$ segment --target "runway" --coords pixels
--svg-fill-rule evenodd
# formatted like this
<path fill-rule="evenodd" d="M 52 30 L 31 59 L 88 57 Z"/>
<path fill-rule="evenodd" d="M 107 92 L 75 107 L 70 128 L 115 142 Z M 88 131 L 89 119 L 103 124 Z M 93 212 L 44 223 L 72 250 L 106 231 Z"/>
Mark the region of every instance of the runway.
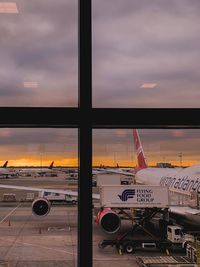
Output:
<path fill-rule="evenodd" d="M 4 219 L 0 225 L 0 259 L 6 262 L 8 266 L 34 266 L 76 266 L 77 252 L 77 208 L 61 207 L 52 208 L 50 215 L 42 218 L 36 218 L 31 211 L 31 207 L 24 207 L 21 204 L 5 221 Z M 6 213 L 10 212 L 11 208 L 3 207 L 1 209 L 1 220 L 5 217 Z"/>

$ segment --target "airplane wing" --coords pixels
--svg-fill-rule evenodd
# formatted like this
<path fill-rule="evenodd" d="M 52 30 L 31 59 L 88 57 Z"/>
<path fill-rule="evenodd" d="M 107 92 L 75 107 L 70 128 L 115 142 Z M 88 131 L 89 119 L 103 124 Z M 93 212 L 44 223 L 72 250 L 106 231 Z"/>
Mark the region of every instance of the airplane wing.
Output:
<path fill-rule="evenodd" d="M 103 171 L 113 173 L 120 174 L 128 176 L 136 176 L 132 173 L 128 172 L 118 169 L 120 170 L 112 169 L 106 169 Z"/>
<path fill-rule="evenodd" d="M 103 173 L 107 174 L 110 173 L 114 173 L 121 174 L 129 176 L 134 176 L 136 175 L 130 172 L 127 172 L 120 169 L 113 169 L 105 168 L 107 169 L 100 170 L 96 170 L 97 175 L 99 173 Z"/>
<path fill-rule="evenodd" d="M 57 189 L 49 189 L 43 188 L 27 187 L 21 186 L 5 185 L 0 185 L 0 188 L 12 189 L 19 190 L 31 191 L 42 192 L 46 192 L 62 194 L 74 196 L 78 196 L 78 192 L 76 191 L 67 190 Z M 92 194 L 92 198 L 98 200 L 100 199 L 100 195 L 98 194 Z"/>
<path fill-rule="evenodd" d="M 198 209 L 193 208 L 184 206 L 170 206 L 170 211 L 174 213 L 174 214 L 181 215 L 200 215 L 200 210 Z"/>
<path fill-rule="evenodd" d="M 173 188 L 169 188 L 169 192 L 176 193 L 180 195 L 180 196 L 183 195 L 191 196 L 191 193 L 193 192 L 189 191 L 183 191 L 177 190 Z"/>

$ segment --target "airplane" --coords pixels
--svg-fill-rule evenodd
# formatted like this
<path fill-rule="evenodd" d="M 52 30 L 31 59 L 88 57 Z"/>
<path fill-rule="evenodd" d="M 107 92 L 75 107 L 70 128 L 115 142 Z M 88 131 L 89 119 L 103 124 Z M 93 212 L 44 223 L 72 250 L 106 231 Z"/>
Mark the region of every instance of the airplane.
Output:
<path fill-rule="evenodd" d="M 156 185 L 168 187 L 170 192 L 177 194 L 191 196 L 195 191 L 198 195 L 200 192 L 200 165 L 194 165 L 189 167 L 183 168 L 165 168 L 149 167 L 146 160 L 143 148 L 141 143 L 139 134 L 137 129 L 133 129 L 133 133 L 134 143 L 135 148 L 137 157 L 137 165 L 135 169 L 135 181 L 140 184 L 149 185 Z M 187 228 L 194 230 L 200 230 L 200 211 L 199 209 L 183 206 L 173 206 L 173 204 L 170 208 L 170 218 L 179 224 Z M 134 174 L 124 172 L 120 170 L 119 174 L 132 175 Z"/>
<path fill-rule="evenodd" d="M 7 166 L 8 162 L 7 160 L 3 165 L 4 166 L 0 167 L 0 177 L 3 178 L 7 178 L 12 175 L 12 171 L 8 170 Z"/>
<path fill-rule="evenodd" d="M 133 132 L 134 142 L 137 155 L 137 166 L 135 176 L 137 182 L 148 185 L 154 185 L 167 186 L 172 192 L 181 193 L 188 195 L 195 191 L 200 192 L 200 165 L 197 165 L 183 169 L 181 168 L 174 169 L 170 168 L 156 168 L 148 167 L 144 154 L 144 153 L 139 136 L 138 131 L 134 129 Z M 0 185 L 0 188 L 25 190 L 28 191 L 35 191 L 39 193 L 39 196 L 32 203 L 32 211 L 35 216 L 46 216 L 50 212 L 51 204 L 49 200 L 45 196 L 45 192 L 61 194 L 78 197 L 78 192 L 69 190 L 49 189 L 29 187 L 10 185 Z M 178 206 L 169 206 L 170 218 L 174 222 L 185 227 L 189 227 L 193 230 L 200 230 L 200 210 L 194 208 Z M 101 207 L 97 214 L 95 221 L 99 224 L 105 233 L 110 234 L 118 232 L 121 226 L 121 220 L 122 218 L 119 211 L 109 208 Z M 100 195 L 92 193 L 93 200 L 100 200 Z M 130 173 L 124 172 L 120 169 L 120 174 L 135 175 Z"/>
<path fill-rule="evenodd" d="M 25 175 L 32 176 L 30 175 L 40 176 L 44 176 L 50 174 L 52 174 L 54 172 L 53 167 L 54 162 L 53 160 L 48 168 L 44 167 L 45 168 L 24 168 L 18 169 L 18 175 L 24 176 Z"/>
<path fill-rule="evenodd" d="M 46 196 L 50 193 L 64 195 L 78 198 L 78 192 L 76 191 L 47 188 L 27 187 L 25 186 L 7 185 L 0 184 L 0 188 L 19 190 L 22 190 L 34 192 L 38 192 L 38 197 L 35 198 L 32 203 L 32 212 L 35 216 L 42 217 L 48 215 L 51 209 L 51 203 Z M 96 208 L 99 209 L 96 216 L 95 217 L 95 222 L 97 222 L 104 232 L 110 234 L 115 233 L 119 230 L 121 226 L 121 222 L 120 215 L 116 212 L 110 208 Z M 93 200 L 100 200 L 100 194 L 97 194 L 93 193 L 92 196 Z M 51 168 L 53 164 L 53 162 L 52 161 Z M 29 170 L 27 167 L 27 171 Z"/>
<path fill-rule="evenodd" d="M 133 129 L 133 134 L 134 144 L 136 152 L 137 158 L 137 165 L 133 172 L 124 171 L 120 168 L 116 169 L 106 168 L 105 171 L 124 175 L 129 176 L 133 176 L 137 184 L 149 185 L 153 185 L 164 186 L 169 188 L 169 192 L 176 195 L 184 195 L 192 198 L 193 193 L 200 194 L 200 165 L 195 165 L 185 168 L 165 168 L 149 167 L 146 160 L 143 148 L 141 143 L 139 134 L 137 129 Z M 182 206 L 175 204 L 177 205 L 170 205 L 170 218 L 172 221 L 185 227 L 185 229 L 200 230 L 200 210 L 196 208 L 192 208 L 188 206 Z"/>
<path fill-rule="evenodd" d="M 8 161 L 7 161 L 2 165 L 4 166 L 0 167 L 0 171 L 5 171 L 5 170 L 7 167 Z"/>

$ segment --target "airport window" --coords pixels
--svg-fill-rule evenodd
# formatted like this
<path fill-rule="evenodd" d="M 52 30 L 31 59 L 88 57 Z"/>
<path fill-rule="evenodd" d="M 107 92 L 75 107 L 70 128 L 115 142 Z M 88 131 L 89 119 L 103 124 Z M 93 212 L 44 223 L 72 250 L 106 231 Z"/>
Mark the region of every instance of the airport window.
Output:
<path fill-rule="evenodd" d="M 196 0 L 188 0 L 184 1 L 176 0 L 165 1 L 127 0 L 123 1 L 119 0 L 103 1 L 94 0 L 93 6 L 93 106 L 101 108 L 134 108 L 187 108 L 200 107 L 199 102 L 200 97 L 199 86 L 199 51 L 199 36 L 195 33 L 199 32 L 199 2 Z"/>
<path fill-rule="evenodd" d="M 18 0 L 10 2 L 6 1 L 0 2 L 0 22 L 1 26 L 0 33 L 2 37 L 0 43 L 0 55 L 1 59 L 0 68 L 0 106 L 31 107 L 78 107 L 78 0 L 60 0 L 56 1 L 52 0 L 34 0 L 34 2 L 23 0 Z"/>
<path fill-rule="evenodd" d="M 93 69 L 93 84 L 94 88 L 93 93 L 93 109 L 92 106 L 92 49 L 91 33 L 92 19 L 91 0 L 79 0 L 77 9 L 79 9 L 78 20 L 79 31 L 78 48 L 79 46 L 78 60 L 79 64 L 78 73 L 78 105 L 71 105 L 66 100 L 66 105 L 62 104 L 56 105 L 52 102 L 47 104 L 47 102 L 38 105 L 18 104 L 14 102 L 6 103 L 0 107 L 1 115 L 0 128 L 43 128 L 47 129 L 52 128 L 78 128 L 78 151 L 79 181 L 78 196 L 79 200 L 78 207 L 78 233 L 77 266 L 80 267 L 84 266 L 93 267 L 92 234 L 93 211 L 92 207 L 92 129 L 131 129 L 135 128 L 139 129 L 160 128 L 174 129 L 191 128 L 199 128 L 199 109 L 195 102 L 193 107 L 197 107 L 196 109 L 184 109 L 182 105 L 179 109 L 173 108 L 169 105 L 170 108 L 151 109 L 148 102 L 146 106 L 136 105 L 122 105 L 117 101 L 115 106 L 107 105 L 108 101 L 112 99 L 116 95 L 107 95 L 102 97 L 95 92 L 95 88 L 97 83 L 96 74 L 95 63 Z M 105 100 L 105 106 L 101 105 L 99 100 L 99 107 L 96 102 L 97 98 Z M 180 95 L 176 100 L 185 101 L 185 98 L 191 101 L 188 97 Z M 95 47 L 93 58 L 95 59 L 97 51 Z M 97 89 L 103 91 L 104 84 Z M 64 91 L 62 97 L 63 102 L 65 98 Z M 14 197 L 9 195 L 4 198 L 9 198 Z M 194 0 L 194 9 L 196 9 L 195 5 L 196 1 Z M 46 1 L 46 6 L 48 6 L 49 1 Z M 127 246 L 129 252 L 131 247 Z M 15 100 L 19 97 L 18 93 Z M 109 83 L 112 84 L 112 78 Z M 135 76 L 132 72 L 130 75 Z M 38 85 L 33 83 L 32 86 Z M 63 3 L 69 1 L 61 1 Z M 95 6 L 97 2 L 93 2 Z M 194 10 L 190 11 L 194 14 Z M 66 92 L 67 99 L 69 97 Z M 123 95 L 122 88 L 121 95 Z M 163 105 L 160 107 L 167 107 Z M 192 104 L 186 107 L 192 106 Z M 1 15 L 6 16 L 7 14 Z"/>
<path fill-rule="evenodd" d="M 0 252 L 1 264 L 5 266 L 14 266 L 24 264 L 31 266 L 52 266 L 55 264 L 61 266 L 71 265 L 76 266 L 77 262 L 78 208 L 78 176 L 74 177 L 73 181 L 69 180 L 70 175 L 69 171 L 76 173 L 78 166 L 78 129 L 51 128 L 0 128 L 0 166 L 0 236 L 1 247 Z"/>
<path fill-rule="evenodd" d="M 160 255 L 160 261 L 162 257 L 167 255 L 163 251 L 163 240 L 170 251 L 172 257 L 178 253 L 185 257 L 186 251 L 179 247 L 189 240 L 194 243 L 199 234 L 199 194 L 200 190 L 199 167 L 199 152 L 198 148 L 200 129 L 167 128 L 159 129 L 134 129 L 97 129 L 93 130 L 93 183 L 93 212 L 96 219 L 93 225 L 93 266 L 99 266 L 99 253 L 103 253 L 104 263 L 110 260 L 120 266 L 129 266 L 129 260 L 131 255 L 131 264 L 137 267 L 137 261 L 134 256 L 142 261 L 143 257 L 151 257 Z M 100 206 L 96 198 L 96 194 L 100 194 Z M 123 257 L 123 265 L 117 262 Z"/>

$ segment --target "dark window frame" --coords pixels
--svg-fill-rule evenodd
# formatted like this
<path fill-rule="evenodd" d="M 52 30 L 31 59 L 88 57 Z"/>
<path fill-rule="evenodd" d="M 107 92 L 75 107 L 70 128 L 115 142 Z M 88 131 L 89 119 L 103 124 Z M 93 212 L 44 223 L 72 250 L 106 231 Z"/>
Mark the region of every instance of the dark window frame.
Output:
<path fill-rule="evenodd" d="M 92 174 L 92 129 L 105 128 L 111 129 L 118 128 L 131 128 L 135 127 L 140 128 L 199 128 L 200 122 L 200 113 L 198 108 L 183 109 L 173 108 L 168 109 L 148 108 L 130 108 L 126 109 L 122 108 L 92 108 L 92 58 L 91 5 L 91 0 L 79 0 L 79 106 L 76 108 L 56 108 L 52 107 L 50 108 L 36 107 L 32 108 L 28 107 L 0 107 L 1 120 L 0 127 L 23 128 L 79 128 L 79 134 L 78 139 L 79 145 L 79 196 L 78 219 L 78 266 L 88 267 L 92 267 Z"/>

